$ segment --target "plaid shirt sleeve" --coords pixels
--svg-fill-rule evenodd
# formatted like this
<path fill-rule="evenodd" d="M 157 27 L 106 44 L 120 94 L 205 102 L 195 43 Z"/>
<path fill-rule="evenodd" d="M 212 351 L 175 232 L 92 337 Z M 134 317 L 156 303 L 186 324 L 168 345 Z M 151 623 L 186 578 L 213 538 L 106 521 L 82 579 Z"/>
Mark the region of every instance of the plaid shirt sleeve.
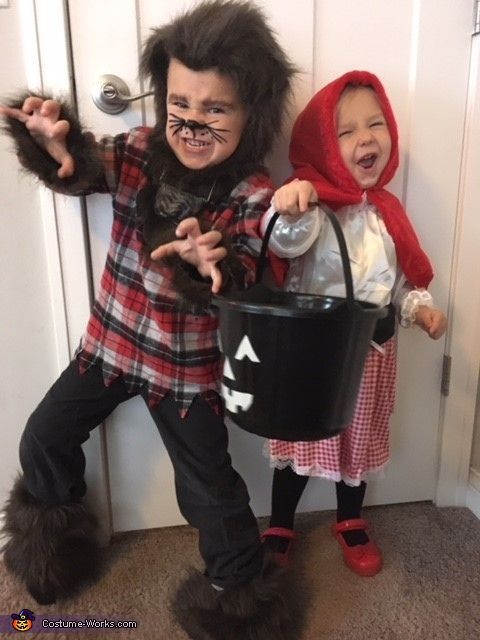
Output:
<path fill-rule="evenodd" d="M 266 175 L 258 174 L 242 182 L 234 191 L 236 207 L 233 207 L 236 214 L 231 225 L 225 231 L 230 238 L 230 245 L 243 266 L 245 270 L 243 286 L 247 287 L 255 283 L 259 257 L 262 245 L 263 236 L 260 224 L 262 217 L 270 206 L 274 191 L 273 183 Z M 288 261 L 278 257 L 272 252 L 267 251 L 268 264 L 277 287 L 282 285 L 288 266 Z"/>
<path fill-rule="evenodd" d="M 123 133 L 115 136 L 106 135 L 101 138 L 98 143 L 98 150 L 104 171 L 105 187 L 104 192 L 109 192 L 114 196 L 117 192 L 120 181 L 120 175 L 126 147 L 128 134 Z"/>
<path fill-rule="evenodd" d="M 116 136 L 104 136 L 91 146 L 88 157 L 84 156 L 81 162 L 74 154 L 74 162 L 81 167 L 77 175 L 72 181 L 58 180 L 48 186 L 55 191 L 66 195 L 79 196 L 97 193 L 110 193 L 115 196 L 119 183 L 120 171 L 123 160 L 128 134 L 124 133 Z"/>
<path fill-rule="evenodd" d="M 259 174 L 250 177 L 241 182 L 232 192 L 228 206 L 221 214 L 213 226 L 222 231 L 230 253 L 243 266 L 243 287 L 249 286 L 254 283 L 258 258 L 261 247 L 261 238 L 259 230 L 259 220 L 269 205 L 273 192 L 273 185 L 268 177 Z"/>
<path fill-rule="evenodd" d="M 75 191 L 74 195 L 88 195 L 96 193 L 110 193 L 113 197 L 116 193 L 120 182 L 120 173 L 125 151 L 128 134 L 123 133 L 115 136 L 106 135 L 102 137 L 97 142 L 95 148 L 98 160 L 103 170 L 96 180 L 91 184 L 83 186 Z"/>

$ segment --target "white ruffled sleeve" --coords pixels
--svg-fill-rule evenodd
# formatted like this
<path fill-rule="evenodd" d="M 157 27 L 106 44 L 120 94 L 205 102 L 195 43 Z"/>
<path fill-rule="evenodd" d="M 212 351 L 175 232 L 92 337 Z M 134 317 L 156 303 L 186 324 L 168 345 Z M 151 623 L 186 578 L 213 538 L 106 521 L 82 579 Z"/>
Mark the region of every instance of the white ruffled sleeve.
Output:
<path fill-rule="evenodd" d="M 419 306 L 434 307 L 433 298 L 427 290 L 422 288 L 414 288 L 406 279 L 402 273 L 395 286 L 392 295 L 392 301 L 397 309 L 401 327 L 408 328 L 414 324 L 417 310 Z"/>
<path fill-rule="evenodd" d="M 408 328 L 414 323 L 417 309 L 421 306 L 433 307 L 433 299 L 430 293 L 424 289 L 413 289 L 403 299 L 400 311 L 400 322 L 401 326 Z"/>

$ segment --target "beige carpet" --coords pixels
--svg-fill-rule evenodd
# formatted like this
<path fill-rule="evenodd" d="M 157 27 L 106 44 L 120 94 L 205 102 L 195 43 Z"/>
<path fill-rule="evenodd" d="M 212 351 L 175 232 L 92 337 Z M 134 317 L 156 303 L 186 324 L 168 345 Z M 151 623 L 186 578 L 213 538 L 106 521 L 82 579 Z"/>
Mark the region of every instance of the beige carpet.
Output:
<path fill-rule="evenodd" d="M 291 573 L 292 587 L 306 589 L 311 595 L 304 628 L 298 632 L 298 640 L 475 640 L 480 638 L 480 523 L 467 508 L 436 508 L 427 502 L 365 509 L 385 556 L 385 569 L 374 578 L 360 578 L 351 573 L 343 564 L 338 546 L 329 533 L 333 512 L 302 514 L 297 517 L 298 540 Z M 8 574 L 0 563 L 0 616 L 28 608 L 41 617 L 48 614 L 53 621 L 64 615 L 88 615 L 102 620 L 110 616 L 138 622 L 137 630 L 92 632 L 28 633 L 1 636 L 65 640 L 84 638 L 92 640 L 124 639 L 151 640 L 186 640 L 186 636 L 169 613 L 168 598 L 179 578 L 189 566 L 203 567 L 197 553 L 197 533 L 187 526 L 119 534 L 105 551 L 108 556 L 108 567 L 102 581 L 70 602 L 41 608 Z M 268 524 L 261 518 L 260 525 L 262 529 Z"/>

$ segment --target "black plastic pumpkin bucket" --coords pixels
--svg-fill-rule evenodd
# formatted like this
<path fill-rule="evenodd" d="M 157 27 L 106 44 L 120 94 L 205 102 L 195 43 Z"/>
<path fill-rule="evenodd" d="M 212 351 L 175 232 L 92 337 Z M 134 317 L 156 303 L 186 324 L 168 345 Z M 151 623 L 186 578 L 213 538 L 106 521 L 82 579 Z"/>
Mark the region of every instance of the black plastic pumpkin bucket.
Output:
<path fill-rule="evenodd" d="M 354 300 L 352 278 L 348 253 L 342 230 L 334 214 L 326 212 L 338 240 L 343 266 L 347 298 L 338 298 L 272 290 L 260 283 L 263 273 L 268 241 L 278 215 L 273 216 L 265 234 L 257 274 L 257 284 L 230 297 L 215 296 L 212 303 L 219 308 L 219 326 L 221 346 L 224 356 L 222 392 L 228 416 L 240 427 L 252 433 L 265 437 L 286 440 L 319 440 L 339 434 L 349 425 L 354 411 L 365 360 L 377 320 L 387 316 L 386 308 Z"/>

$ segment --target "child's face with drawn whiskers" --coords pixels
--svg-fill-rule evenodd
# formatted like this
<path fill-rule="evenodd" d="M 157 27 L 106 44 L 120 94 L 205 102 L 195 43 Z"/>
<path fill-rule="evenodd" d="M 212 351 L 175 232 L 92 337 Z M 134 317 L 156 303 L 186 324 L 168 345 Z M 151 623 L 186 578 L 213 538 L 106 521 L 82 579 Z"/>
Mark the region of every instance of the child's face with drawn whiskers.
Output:
<path fill-rule="evenodd" d="M 377 97 L 372 88 L 363 87 L 349 87 L 342 93 L 337 106 L 337 133 L 341 156 L 347 168 L 359 186 L 364 189 L 370 188 L 376 185 L 390 157 L 391 149 L 391 139 L 386 120 Z"/>
<path fill-rule="evenodd" d="M 238 147 L 247 117 L 245 108 L 241 102 L 235 84 L 231 78 L 213 69 L 197 71 L 188 68 L 176 59 L 171 59 L 169 66 L 167 81 L 167 114 L 166 132 L 167 142 L 180 162 L 189 169 L 198 170 L 217 165 L 230 157 Z"/>

